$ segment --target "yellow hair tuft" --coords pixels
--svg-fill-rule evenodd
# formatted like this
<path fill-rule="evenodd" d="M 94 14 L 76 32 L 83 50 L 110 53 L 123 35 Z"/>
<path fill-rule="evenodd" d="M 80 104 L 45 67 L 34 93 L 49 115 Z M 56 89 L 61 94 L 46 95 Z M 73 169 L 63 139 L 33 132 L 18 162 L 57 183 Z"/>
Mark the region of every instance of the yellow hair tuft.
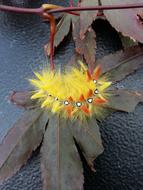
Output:
<path fill-rule="evenodd" d="M 101 67 L 97 66 L 92 75 L 86 66 L 81 62 L 79 62 L 80 68 L 72 67 L 70 71 L 63 73 L 59 71 L 52 72 L 48 69 L 44 69 L 41 73 L 35 72 L 36 79 L 29 79 L 31 84 L 35 87 L 35 91 L 31 98 L 34 99 L 39 99 L 41 103 L 41 108 L 45 108 L 54 114 L 59 114 L 65 118 L 67 118 L 83 120 L 94 115 L 99 116 L 101 115 L 100 111 L 102 106 L 108 102 L 108 95 L 107 90 L 111 84 L 105 77 L 100 77 Z"/>

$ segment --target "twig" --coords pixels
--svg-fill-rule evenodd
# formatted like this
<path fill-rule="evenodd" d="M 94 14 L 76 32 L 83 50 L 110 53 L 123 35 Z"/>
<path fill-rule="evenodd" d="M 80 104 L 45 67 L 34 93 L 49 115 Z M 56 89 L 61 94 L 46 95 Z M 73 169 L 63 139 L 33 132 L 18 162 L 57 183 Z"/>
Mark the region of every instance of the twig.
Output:
<path fill-rule="evenodd" d="M 23 8 L 10 6 L 4 5 L 0 5 L 0 11 L 5 11 L 12 12 L 21 13 L 32 14 L 36 14 L 41 15 L 44 11 L 44 9 L 42 7 L 38 8 Z"/>
<path fill-rule="evenodd" d="M 45 21 L 50 21 L 50 67 L 51 71 L 54 71 L 55 67 L 53 59 L 54 53 L 54 39 L 56 31 L 56 26 L 55 17 L 51 14 L 45 13 L 44 12 L 43 17 Z M 46 50 L 47 52 L 47 47 Z"/>
<path fill-rule="evenodd" d="M 25 14 L 23 13 L 30 14 L 35 14 L 40 15 L 44 14 L 45 10 L 46 11 L 43 7 L 44 6 L 42 6 L 38 8 L 25 8 L 10 6 L 4 5 L 0 5 L 0 11 L 4 11 L 11 12 L 20 13 Z M 46 7 L 50 6 L 48 10 L 47 8 L 47 11 L 53 9 L 58 9 L 58 7 L 62 8 L 61 6 L 57 6 L 50 4 L 44 4 L 48 6 Z M 73 14 L 71 15 L 79 16 L 79 13 L 74 12 L 70 11 L 68 11 L 68 14 Z M 51 7 L 54 6 L 54 8 Z"/>
<path fill-rule="evenodd" d="M 135 4 L 127 4 L 129 5 L 125 4 L 127 5 L 123 4 L 117 5 L 111 6 L 113 5 L 99 6 L 93 6 L 77 7 L 68 7 L 60 8 L 46 11 L 49 13 L 65 12 L 74 11 L 86 11 L 101 10 L 111 10 L 126 9 L 132 9 L 139 8 L 143 8 L 143 3 L 137 3 Z"/>
<path fill-rule="evenodd" d="M 93 6 L 77 7 L 65 7 L 53 8 L 49 8 L 49 11 L 47 8 L 47 13 L 51 13 L 64 12 L 68 12 L 70 14 L 78 14 L 71 11 L 85 11 L 102 10 L 108 10 L 125 9 L 130 9 L 139 8 L 143 8 L 143 3 L 136 3 L 134 4 L 125 4 L 127 5 L 123 4 L 116 5 L 112 6 L 114 5 L 98 6 Z M 39 15 L 44 13 L 45 11 L 46 10 L 42 8 L 44 7 L 36 8 L 23 8 L 8 6 L 4 5 L 0 5 L 0 11 L 7 11 L 21 13 L 33 14 L 37 14 Z"/>

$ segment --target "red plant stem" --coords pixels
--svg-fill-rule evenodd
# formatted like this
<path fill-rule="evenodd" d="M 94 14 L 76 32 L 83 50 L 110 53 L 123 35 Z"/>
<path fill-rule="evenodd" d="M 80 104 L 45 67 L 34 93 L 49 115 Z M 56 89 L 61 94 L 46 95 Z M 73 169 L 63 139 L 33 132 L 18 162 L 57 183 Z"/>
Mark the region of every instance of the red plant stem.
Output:
<path fill-rule="evenodd" d="M 76 11 L 86 11 L 101 10 L 109 10 L 124 9 L 130 9 L 139 8 L 143 8 L 143 3 L 137 3 L 135 4 L 127 4 L 129 5 L 125 4 L 127 5 L 123 4 L 117 5 L 111 6 L 113 5 L 98 6 L 93 6 L 77 7 L 68 7 L 60 8 L 49 10 L 46 12 L 51 13 L 63 12 Z"/>
<path fill-rule="evenodd" d="M 53 15 L 49 15 L 50 19 L 50 67 L 53 72 L 55 68 L 54 62 L 53 58 L 54 60 L 54 39 L 56 31 L 56 26 L 55 19 Z"/>
<path fill-rule="evenodd" d="M 56 31 L 56 26 L 55 17 L 51 14 L 45 13 L 44 12 L 43 17 L 45 21 L 50 21 L 50 67 L 51 71 L 54 71 L 55 68 L 54 63 L 53 56 L 54 58 L 54 39 Z"/>
<path fill-rule="evenodd" d="M 5 11 L 12 12 L 21 13 L 32 14 L 36 14 L 41 15 L 44 11 L 44 9 L 42 7 L 38 8 L 23 8 L 10 6 L 2 5 L 0 5 L 0 11 Z"/>
<path fill-rule="evenodd" d="M 4 5 L 0 5 L 0 11 L 5 11 L 19 13 L 33 14 L 42 15 L 45 11 L 46 10 L 42 7 L 38 8 L 23 8 L 10 6 Z M 79 13 L 73 12 L 74 11 L 70 11 L 67 13 L 77 16 L 79 16 Z"/>
<path fill-rule="evenodd" d="M 97 6 L 93 6 L 77 7 L 63 7 L 52 9 L 47 10 L 48 13 L 66 12 L 67 12 L 71 14 L 76 14 L 70 11 L 85 11 L 102 10 L 109 10 L 124 9 L 139 8 L 143 8 L 143 3 L 136 3 L 134 4 L 125 4 L 127 5 L 123 4 L 117 5 L 111 6 L 113 5 Z M 0 5 L 0 11 L 7 11 L 20 13 L 37 14 L 43 14 L 45 11 L 42 7 L 38 8 L 23 8 L 8 6 L 4 5 Z"/>
<path fill-rule="evenodd" d="M 71 14 L 76 16 L 80 16 L 80 14 L 72 11 L 66 13 Z"/>

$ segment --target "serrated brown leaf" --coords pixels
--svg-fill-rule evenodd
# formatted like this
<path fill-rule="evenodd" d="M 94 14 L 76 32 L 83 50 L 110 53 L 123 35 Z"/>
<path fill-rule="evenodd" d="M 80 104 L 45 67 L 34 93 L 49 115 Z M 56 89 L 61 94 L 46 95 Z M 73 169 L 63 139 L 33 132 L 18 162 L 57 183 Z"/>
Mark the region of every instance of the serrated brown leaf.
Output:
<path fill-rule="evenodd" d="M 100 59 L 97 59 L 96 64 L 97 65 L 99 65 L 99 63 L 102 67 L 102 73 L 105 73 L 110 71 L 110 70 L 114 69 L 119 66 L 126 63 L 127 61 L 127 63 L 132 61 L 136 61 L 136 58 L 140 60 L 142 60 L 143 58 L 143 48 L 142 48 L 139 46 L 132 46 L 134 47 L 130 47 L 124 50 L 117 51 L 117 52 L 113 54 L 109 54 Z"/>
<path fill-rule="evenodd" d="M 89 28 L 85 35 L 84 39 L 81 40 L 79 35 L 80 27 L 79 22 L 77 21 L 74 26 L 73 33 L 73 38 L 75 42 L 75 48 L 77 53 L 81 55 L 83 55 L 84 59 L 85 59 L 87 64 L 93 68 L 93 65 L 95 64 L 95 60 L 96 44 L 96 39 L 95 41 L 96 36 L 95 33 L 92 28 Z"/>
<path fill-rule="evenodd" d="M 111 54 L 104 57 L 96 61 L 96 65 L 100 64 L 102 67 L 102 72 L 108 75 L 109 78 L 113 83 L 119 81 L 123 79 L 127 76 L 131 74 L 137 70 L 143 68 L 143 48 L 142 48 L 138 46 L 134 46 L 129 48 L 124 51 L 120 51 L 114 54 Z"/>
<path fill-rule="evenodd" d="M 25 109 L 33 109 L 37 107 L 38 105 L 38 104 L 37 100 L 33 100 L 31 99 L 32 93 L 32 91 L 14 91 L 10 94 L 9 99 L 13 104 L 14 104 L 19 107 L 21 107 Z"/>
<path fill-rule="evenodd" d="M 79 60 L 83 62 L 84 62 L 83 57 L 77 53 L 75 52 L 74 54 L 69 61 L 67 65 L 68 66 L 72 66 L 77 65 Z"/>
<path fill-rule="evenodd" d="M 140 22 L 143 24 L 143 9 L 142 11 L 140 10 L 137 15 Z"/>
<path fill-rule="evenodd" d="M 72 17 L 75 17 L 68 14 L 64 14 L 57 25 L 56 32 L 54 39 L 54 47 L 57 47 L 64 39 L 68 34 L 70 30 L 71 23 Z M 46 50 L 49 56 L 50 54 L 50 41 L 47 45 Z"/>
<path fill-rule="evenodd" d="M 114 83 L 120 81 L 137 70 L 143 68 L 143 54 L 137 57 L 135 57 L 129 60 L 129 61 L 122 64 L 116 68 L 108 72 L 109 77 L 113 84 Z"/>
<path fill-rule="evenodd" d="M 83 188 L 83 171 L 81 162 L 76 148 L 75 145 L 72 134 L 69 127 L 70 123 L 64 119 L 62 119 L 57 116 L 54 116 L 50 118 L 48 126 L 44 136 L 44 140 L 42 148 L 42 155 L 41 166 L 43 182 L 43 189 L 46 190 L 50 189 L 57 190 L 82 190 Z"/>
<path fill-rule="evenodd" d="M 137 14 L 141 11 L 143 11 L 143 9 L 130 9 L 126 10 L 126 9 L 124 10 L 105 10 L 104 13 L 107 19 L 111 24 L 117 31 L 122 32 L 123 35 L 128 36 L 135 39 L 140 42 L 143 42 L 143 25 L 139 18 L 138 18 Z M 141 3 L 142 3 L 142 0 L 123 0 L 125 1 L 117 0 L 101 0 L 102 5 L 117 5 L 122 3 L 124 4 Z"/>
<path fill-rule="evenodd" d="M 83 39 L 85 37 L 85 33 L 86 33 L 88 29 L 96 18 L 98 11 L 94 10 L 96 11 L 84 11 L 80 13 L 80 39 Z M 98 6 L 99 2 L 98 4 L 98 0 L 82 0 L 81 5 L 80 3 L 80 7 L 91 6 Z"/>
<path fill-rule="evenodd" d="M 107 104 L 103 106 L 104 110 L 102 117 L 100 121 L 102 121 L 113 113 L 118 111 L 127 112 L 129 113 L 134 111 L 135 109 L 138 104 L 143 102 L 143 92 L 133 91 L 125 89 L 114 89 L 110 91 L 111 95 L 111 98 L 109 100 L 108 104 Z"/>
<path fill-rule="evenodd" d="M 45 127 L 48 120 L 48 118 L 47 113 L 43 113 L 43 111 L 38 109 L 34 110 L 26 111 L 24 115 L 16 122 L 5 137 L 0 145 L 0 183 L 10 177 L 18 171 L 21 167 L 21 166 L 25 164 L 27 160 L 30 156 L 32 152 L 33 151 L 39 146 L 42 140 L 44 132 L 45 132 Z"/>
<path fill-rule="evenodd" d="M 86 159 L 89 164 L 95 160 L 103 151 L 104 149 L 102 143 L 101 135 L 99 129 L 99 128 L 95 119 L 93 118 L 88 120 L 83 122 L 84 123 L 79 123 L 79 121 L 76 121 L 72 123 L 71 129 L 76 140 L 82 151 L 83 152 Z"/>
<path fill-rule="evenodd" d="M 131 91 L 123 89 L 116 89 L 111 91 L 111 98 L 109 100 L 108 104 L 104 106 L 106 107 L 117 111 L 132 112 L 134 111 L 137 105 L 141 102 L 143 102 L 143 92 L 133 91 Z"/>

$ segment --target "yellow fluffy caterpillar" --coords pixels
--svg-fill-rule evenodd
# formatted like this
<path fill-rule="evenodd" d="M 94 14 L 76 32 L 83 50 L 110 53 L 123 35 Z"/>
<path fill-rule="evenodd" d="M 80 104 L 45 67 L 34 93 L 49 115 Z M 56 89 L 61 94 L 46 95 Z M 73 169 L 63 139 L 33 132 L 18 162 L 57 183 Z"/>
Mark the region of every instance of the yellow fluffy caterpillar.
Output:
<path fill-rule="evenodd" d="M 39 99 L 42 108 L 47 108 L 50 112 L 54 113 L 59 114 L 63 117 L 67 118 L 83 120 L 94 115 L 100 115 L 100 109 L 102 105 L 107 103 L 108 96 L 107 89 L 111 84 L 111 82 L 108 82 L 106 78 L 100 77 L 101 71 L 101 67 L 97 66 L 92 75 L 86 66 L 82 63 L 80 63 L 80 68 L 72 67 L 70 71 L 64 73 L 58 72 L 52 72 L 48 69 L 45 69 L 40 73 L 35 72 L 36 79 L 30 79 L 31 84 L 35 87 L 35 92 L 31 98 L 34 99 Z"/>

